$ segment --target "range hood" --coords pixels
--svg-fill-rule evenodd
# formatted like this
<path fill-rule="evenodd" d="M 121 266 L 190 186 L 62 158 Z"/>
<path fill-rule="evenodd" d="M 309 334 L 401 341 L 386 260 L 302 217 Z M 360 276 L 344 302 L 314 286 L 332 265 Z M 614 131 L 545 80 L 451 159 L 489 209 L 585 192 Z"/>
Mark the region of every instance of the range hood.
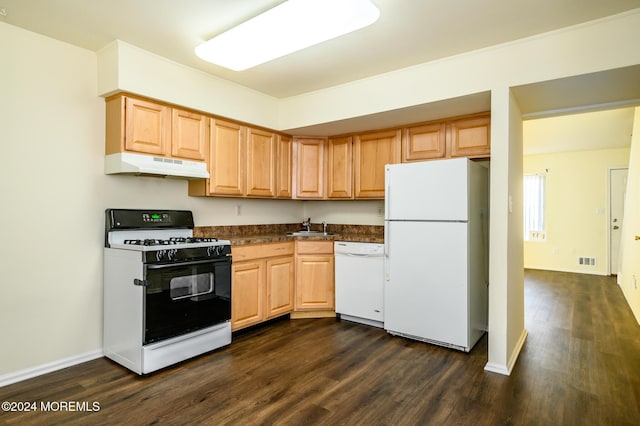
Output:
<path fill-rule="evenodd" d="M 123 174 L 146 175 L 169 177 L 184 178 L 190 179 L 197 178 L 209 178 L 209 174 L 207 171 L 207 166 L 205 162 L 201 162 L 139 154 L 127 153 L 118 153 L 105 156 L 105 174 Z"/>

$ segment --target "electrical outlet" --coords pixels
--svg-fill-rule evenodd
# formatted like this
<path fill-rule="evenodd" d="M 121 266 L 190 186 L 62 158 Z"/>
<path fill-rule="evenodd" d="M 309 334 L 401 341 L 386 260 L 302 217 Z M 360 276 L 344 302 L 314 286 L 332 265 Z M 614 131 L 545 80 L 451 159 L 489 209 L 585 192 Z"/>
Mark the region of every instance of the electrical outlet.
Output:
<path fill-rule="evenodd" d="M 384 208 L 382 207 L 378 207 L 377 212 L 377 216 L 379 217 L 383 217 L 384 215 Z"/>
<path fill-rule="evenodd" d="M 238 204 L 236 206 L 236 216 L 240 216 L 241 214 L 241 206 L 242 205 Z"/>

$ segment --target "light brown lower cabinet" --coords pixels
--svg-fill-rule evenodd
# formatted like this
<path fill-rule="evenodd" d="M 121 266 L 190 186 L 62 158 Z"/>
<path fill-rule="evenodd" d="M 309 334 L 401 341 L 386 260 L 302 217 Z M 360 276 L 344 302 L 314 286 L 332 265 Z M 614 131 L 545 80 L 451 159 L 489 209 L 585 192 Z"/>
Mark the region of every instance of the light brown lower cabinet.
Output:
<path fill-rule="evenodd" d="M 294 242 L 283 242 L 281 243 L 260 244 L 232 247 L 233 264 L 232 269 L 232 330 L 238 330 L 293 311 L 294 271 Z"/>
<path fill-rule="evenodd" d="M 297 240 L 296 244 L 295 267 L 295 298 L 294 311 L 330 311 L 335 309 L 334 263 L 333 248 L 333 241 L 305 241 Z"/>

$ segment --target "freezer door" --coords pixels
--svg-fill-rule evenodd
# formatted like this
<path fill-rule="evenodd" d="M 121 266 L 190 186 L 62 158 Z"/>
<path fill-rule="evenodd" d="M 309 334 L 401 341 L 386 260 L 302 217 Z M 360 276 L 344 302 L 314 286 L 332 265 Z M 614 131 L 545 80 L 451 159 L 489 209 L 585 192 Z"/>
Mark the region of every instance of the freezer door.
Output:
<path fill-rule="evenodd" d="M 386 222 L 386 244 L 384 303 L 384 328 L 390 332 L 413 336 L 419 339 L 435 341 L 464 348 L 468 347 L 468 280 L 467 223 L 403 222 Z"/>
<path fill-rule="evenodd" d="M 468 217 L 468 159 L 465 158 L 386 165 L 385 220 L 424 220 L 447 221 L 466 221 Z"/>

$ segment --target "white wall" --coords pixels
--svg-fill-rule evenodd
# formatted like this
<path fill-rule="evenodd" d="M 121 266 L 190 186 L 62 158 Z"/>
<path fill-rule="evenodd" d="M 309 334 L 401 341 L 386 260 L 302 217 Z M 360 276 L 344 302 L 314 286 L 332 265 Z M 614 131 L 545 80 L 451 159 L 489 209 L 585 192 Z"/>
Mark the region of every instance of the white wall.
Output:
<path fill-rule="evenodd" d="M 304 217 L 311 217 L 313 223 L 319 223 L 324 221 L 328 223 L 341 224 L 377 225 L 381 226 L 384 225 L 384 202 L 381 200 L 360 200 L 356 201 L 304 201 Z"/>
<path fill-rule="evenodd" d="M 526 337 L 524 326 L 524 302 L 522 236 L 522 121 L 520 109 L 511 91 L 507 88 L 497 88 L 492 91 L 492 128 L 491 132 L 492 148 L 491 171 L 489 297 L 489 321 L 488 328 L 489 352 L 486 370 L 508 375 L 511 371 Z"/>
<path fill-rule="evenodd" d="M 618 281 L 638 323 L 640 324 L 640 106 L 635 111 L 631 151 L 629 161 L 628 185 L 625 200 L 625 207 L 622 232 L 621 247 L 621 272 L 618 276 Z"/>
<path fill-rule="evenodd" d="M 105 95 L 118 91 L 126 91 L 165 101 L 264 127 L 277 129 L 278 113 L 278 100 L 270 96 L 188 67 L 143 50 L 117 39 L 98 52 L 98 94 Z"/>
<path fill-rule="evenodd" d="M 546 206 L 545 210 L 546 226 L 546 241 L 528 241 L 524 243 L 524 265 L 528 268 L 606 275 L 609 273 L 608 242 L 608 214 L 609 210 L 608 195 L 608 176 L 610 167 L 625 166 L 629 163 L 629 148 L 612 149 L 576 151 L 524 156 L 524 173 L 546 173 Z M 596 266 L 579 265 L 578 256 L 596 257 Z"/>
<path fill-rule="evenodd" d="M 632 65 L 640 63 L 640 50 L 636 44 L 640 36 L 640 8 L 630 12 L 508 43 L 423 64 L 334 87 L 284 99 L 281 103 L 280 128 L 286 129 L 333 121 L 488 91 L 496 87 L 510 87 Z"/>
<path fill-rule="evenodd" d="M 25 369 L 102 355 L 102 249 L 104 238 L 104 210 L 109 207 L 134 208 L 182 208 L 194 210 L 196 225 L 218 225 L 298 222 L 303 216 L 303 203 L 298 201 L 276 201 L 198 198 L 187 197 L 187 181 L 145 177 L 103 175 L 105 100 L 98 96 L 96 54 L 91 52 L 5 24 L 0 22 L 0 38 L 3 42 L 0 76 L 3 86 L 0 96 L 0 233 L 2 240 L 0 247 L 0 322 L 3 332 L 0 348 L 0 383 Z M 236 216 L 236 203 L 241 205 L 241 216 Z"/>

